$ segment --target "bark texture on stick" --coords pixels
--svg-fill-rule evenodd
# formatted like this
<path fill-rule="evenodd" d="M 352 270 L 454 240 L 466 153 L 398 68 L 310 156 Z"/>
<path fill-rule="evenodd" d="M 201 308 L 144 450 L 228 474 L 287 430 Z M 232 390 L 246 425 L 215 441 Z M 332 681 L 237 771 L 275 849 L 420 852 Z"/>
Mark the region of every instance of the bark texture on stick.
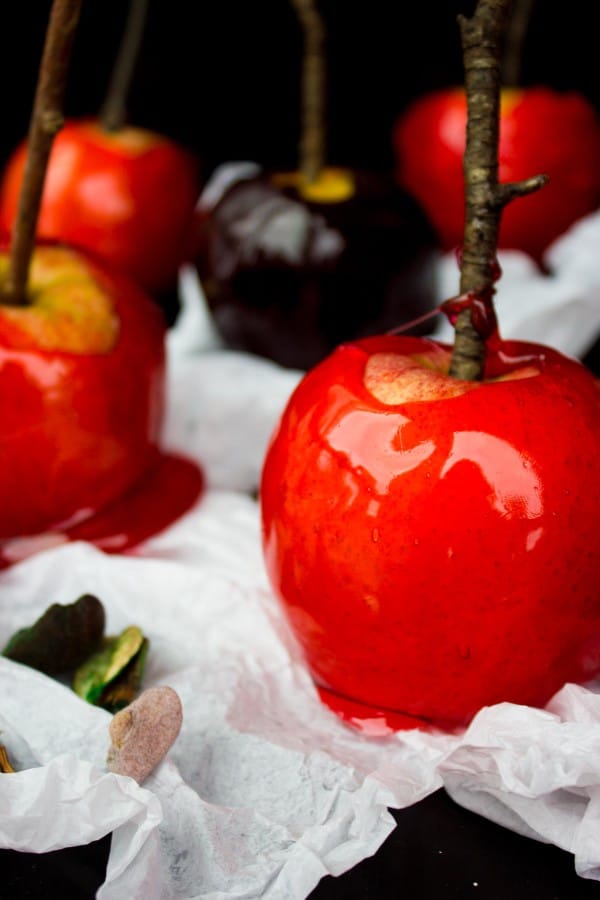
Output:
<path fill-rule="evenodd" d="M 300 143 L 300 169 L 308 183 L 314 182 L 318 177 L 325 163 L 325 64 L 324 53 L 325 31 L 323 21 L 316 7 L 315 0 L 291 0 L 304 31 L 304 47 L 301 91 L 302 113 L 302 127 Z"/>
<path fill-rule="evenodd" d="M 18 305 L 27 304 L 26 289 L 30 262 L 35 242 L 37 222 L 48 161 L 54 137 L 63 125 L 63 103 L 73 40 L 79 19 L 82 0 L 54 0 L 48 26 L 37 85 L 28 139 L 28 149 L 17 213 L 12 236 L 9 273 L 2 292 L 2 302 Z"/>
<path fill-rule="evenodd" d="M 523 53 L 523 48 L 528 28 L 535 4 L 535 0 L 513 0 L 512 11 L 508 23 L 502 67 L 502 81 L 504 87 L 516 87 L 520 84 Z"/>
<path fill-rule="evenodd" d="M 108 90 L 100 115 L 100 120 L 104 129 L 108 131 L 117 131 L 125 125 L 127 116 L 127 98 L 138 58 L 147 17 L 148 7 L 148 0 L 130 0 L 129 10 L 122 38 Z"/>
<path fill-rule="evenodd" d="M 465 230 L 461 266 L 460 295 L 474 294 L 489 299 L 494 293 L 495 265 L 499 225 L 502 209 L 511 200 L 535 191 L 547 181 L 546 176 L 536 176 L 521 182 L 499 185 L 498 180 L 498 149 L 500 94 L 500 72 L 504 38 L 512 0 L 479 0 L 474 14 L 470 19 L 459 17 L 464 62 L 468 117 L 466 147 L 464 159 L 465 194 Z M 458 315 L 450 375 L 467 380 L 480 380 L 483 376 L 486 348 L 485 339 L 474 326 L 470 309 L 466 309 Z"/>

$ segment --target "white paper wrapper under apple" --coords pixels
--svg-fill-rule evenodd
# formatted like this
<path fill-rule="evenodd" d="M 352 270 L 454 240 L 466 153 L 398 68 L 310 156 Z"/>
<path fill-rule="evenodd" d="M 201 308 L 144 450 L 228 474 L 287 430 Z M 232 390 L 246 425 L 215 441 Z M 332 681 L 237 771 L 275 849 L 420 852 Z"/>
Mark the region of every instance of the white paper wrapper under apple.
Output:
<path fill-rule="evenodd" d="M 169 352 L 170 398 L 167 444 L 196 456 L 206 469 L 210 488 L 195 510 L 129 556 L 106 556 L 85 543 L 52 547 L 0 574 L 0 643 L 55 602 L 67 603 L 89 590 L 105 603 L 109 634 L 137 623 L 152 641 L 145 687 L 168 683 L 182 697 L 184 727 L 170 754 L 143 786 L 106 771 L 109 714 L 82 702 L 64 684 L 0 658 L 0 736 L 20 772 L 0 778 L 0 846 L 38 852 L 89 842 L 112 831 L 113 836 L 106 880 L 99 893 L 100 900 L 262 897 L 273 900 L 302 900 L 328 871 L 338 875 L 375 851 L 395 825 L 387 807 L 405 808 L 445 784 L 457 801 L 511 828 L 572 851 L 579 874 L 600 880 L 600 693 L 568 685 L 545 711 L 504 704 L 482 710 L 462 736 L 411 732 L 370 740 L 345 727 L 321 705 L 267 583 L 260 549 L 258 504 L 243 491 L 255 488 L 268 436 L 299 374 L 242 354 L 194 349 L 197 338 L 191 308 L 171 336 Z"/>

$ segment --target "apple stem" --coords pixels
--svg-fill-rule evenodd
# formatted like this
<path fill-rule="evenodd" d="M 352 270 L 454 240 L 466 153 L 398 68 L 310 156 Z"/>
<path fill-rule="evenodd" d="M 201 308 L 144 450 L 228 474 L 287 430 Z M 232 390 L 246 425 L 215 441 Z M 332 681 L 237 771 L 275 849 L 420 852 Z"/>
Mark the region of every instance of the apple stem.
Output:
<path fill-rule="evenodd" d="M 18 207 L 12 235 L 8 276 L 2 290 L 2 302 L 13 305 L 27 305 L 27 283 L 30 263 L 35 243 L 37 222 L 48 161 L 54 137 L 63 125 L 63 103 L 73 40 L 79 19 L 82 0 L 53 0 L 38 77 L 28 138 L 28 149 Z"/>
<path fill-rule="evenodd" d="M 304 47 L 301 91 L 303 120 L 300 143 L 300 169 L 307 183 L 313 183 L 318 177 L 323 168 L 325 160 L 325 64 L 324 53 L 325 31 L 323 20 L 312 0 L 291 0 L 304 31 Z"/>
<path fill-rule="evenodd" d="M 8 756 L 5 745 L 0 744 L 0 773 L 9 774 L 15 773 L 15 769 L 13 767 Z"/>
<path fill-rule="evenodd" d="M 505 87 L 515 87 L 520 84 L 523 52 L 523 47 L 532 13 L 535 5 L 535 0 L 513 0 L 512 12 L 509 18 L 505 40 L 505 47 L 502 65 L 502 82 Z"/>
<path fill-rule="evenodd" d="M 123 127 L 127 117 L 126 102 L 138 57 L 147 18 L 148 0 L 130 0 L 129 11 L 106 97 L 102 106 L 100 114 L 101 127 L 106 131 L 116 131 Z"/>
<path fill-rule="evenodd" d="M 460 292 L 462 297 L 488 304 L 493 316 L 492 296 L 495 292 L 494 283 L 497 279 L 496 256 L 499 224 L 503 207 L 516 198 L 532 193 L 547 182 L 547 176 L 541 174 L 517 183 L 498 184 L 498 153 L 500 90 L 500 64 L 503 40 L 510 10 L 511 0 L 479 0 L 472 18 L 458 17 L 462 41 L 467 103 L 467 134 L 464 161 L 465 193 L 465 228 L 461 262 Z M 454 347 L 449 375 L 465 380 L 478 381 L 483 378 L 486 353 L 486 334 L 477 324 L 472 303 L 462 310 L 456 319 Z"/>

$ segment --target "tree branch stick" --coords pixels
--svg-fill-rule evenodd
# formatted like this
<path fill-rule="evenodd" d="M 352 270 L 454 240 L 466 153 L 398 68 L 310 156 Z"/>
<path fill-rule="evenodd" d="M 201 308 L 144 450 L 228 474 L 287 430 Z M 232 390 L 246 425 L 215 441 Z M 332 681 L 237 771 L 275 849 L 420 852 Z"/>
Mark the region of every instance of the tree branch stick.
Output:
<path fill-rule="evenodd" d="M 2 302 L 23 306 L 27 303 L 26 290 L 30 262 L 35 242 L 37 222 L 48 160 L 54 137 L 63 125 L 63 103 L 72 44 L 79 19 L 82 0 L 54 0 L 46 36 L 34 102 L 28 140 L 28 149 L 16 218 L 13 228 L 8 276 L 2 292 Z"/>
<path fill-rule="evenodd" d="M 548 180 L 543 175 L 520 182 L 502 185 L 498 184 L 498 151 L 500 96 L 500 64 L 503 40 L 510 11 L 510 0 L 479 0 L 473 18 L 459 17 L 464 62 L 467 103 L 467 136 L 464 160 L 465 192 L 465 229 L 461 268 L 460 292 L 462 296 L 470 293 L 489 298 L 493 297 L 495 276 L 494 268 L 501 211 L 506 204 L 517 197 L 526 195 L 542 186 Z M 456 319 L 454 348 L 449 374 L 462 379 L 477 381 L 483 377 L 486 349 L 485 339 L 473 326 L 471 310 L 466 308 Z"/>
<path fill-rule="evenodd" d="M 502 82 L 505 87 L 516 87 L 520 84 L 523 53 L 523 48 L 529 24 L 536 0 L 514 0 L 505 39 L 505 47 L 502 68 Z"/>
<path fill-rule="evenodd" d="M 304 31 L 304 49 L 301 91 L 302 101 L 302 127 L 300 145 L 300 169 L 308 183 L 313 183 L 322 171 L 325 161 L 325 69 L 324 51 L 325 30 L 322 18 L 316 8 L 314 0 L 291 0 Z"/>
<path fill-rule="evenodd" d="M 127 115 L 126 111 L 127 99 L 139 53 L 147 16 L 148 0 L 130 0 L 129 11 L 107 94 L 100 113 L 100 120 L 103 128 L 107 131 L 115 131 L 123 127 L 126 121 Z"/>

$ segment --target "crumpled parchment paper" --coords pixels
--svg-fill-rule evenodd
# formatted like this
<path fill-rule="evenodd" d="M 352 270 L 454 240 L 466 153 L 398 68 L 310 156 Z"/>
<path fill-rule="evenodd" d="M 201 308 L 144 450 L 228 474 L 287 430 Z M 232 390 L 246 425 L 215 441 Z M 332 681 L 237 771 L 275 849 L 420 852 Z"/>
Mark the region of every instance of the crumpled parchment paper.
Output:
<path fill-rule="evenodd" d="M 0 644 L 55 602 L 68 604 L 85 591 L 98 594 L 106 608 L 108 634 L 137 623 L 151 641 L 144 687 L 167 683 L 181 695 L 184 717 L 183 730 L 168 756 L 143 785 L 106 771 L 109 714 L 80 700 L 67 685 L 0 657 L 0 737 L 19 772 L 0 776 L 0 847 L 39 852 L 86 843 L 113 832 L 106 880 L 98 895 L 101 900 L 264 898 L 303 900 L 326 873 L 339 874 L 375 852 L 395 825 L 388 809 L 411 805 L 444 785 L 457 802 L 514 830 L 571 851 L 578 874 L 600 880 L 600 686 L 565 685 L 544 711 L 505 703 L 483 709 L 463 733 L 409 731 L 370 739 L 345 726 L 320 704 L 297 647 L 270 591 L 262 563 L 258 505 L 248 492 L 256 488 L 266 444 L 280 412 L 301 374 L 251 356 L 219 349 L 192 270 L 182 271 L 183 312 L 169 338 L 169 409 L 164 445 L 199 459 L 207 474 L 208 491 L 186 516 L 127 556 L 109 556 L 82 542 L 51 547 L 0 573 Z M 600 260 L 594 265 L 600 240 L 600 220 L 592 216 L 550 250 L 554 274 L 541 277 L 520 254 L 503 260 L 502 320 L 512 307 L 510 330 L 524 323 L 528 338 L 549 342 L 574 355 L 585 353 L 600 327 Z M 453 293 L 451 259 L 440 261 L 441 299 Z M 516 285 L 530 285 L 534 312 Z"/>

